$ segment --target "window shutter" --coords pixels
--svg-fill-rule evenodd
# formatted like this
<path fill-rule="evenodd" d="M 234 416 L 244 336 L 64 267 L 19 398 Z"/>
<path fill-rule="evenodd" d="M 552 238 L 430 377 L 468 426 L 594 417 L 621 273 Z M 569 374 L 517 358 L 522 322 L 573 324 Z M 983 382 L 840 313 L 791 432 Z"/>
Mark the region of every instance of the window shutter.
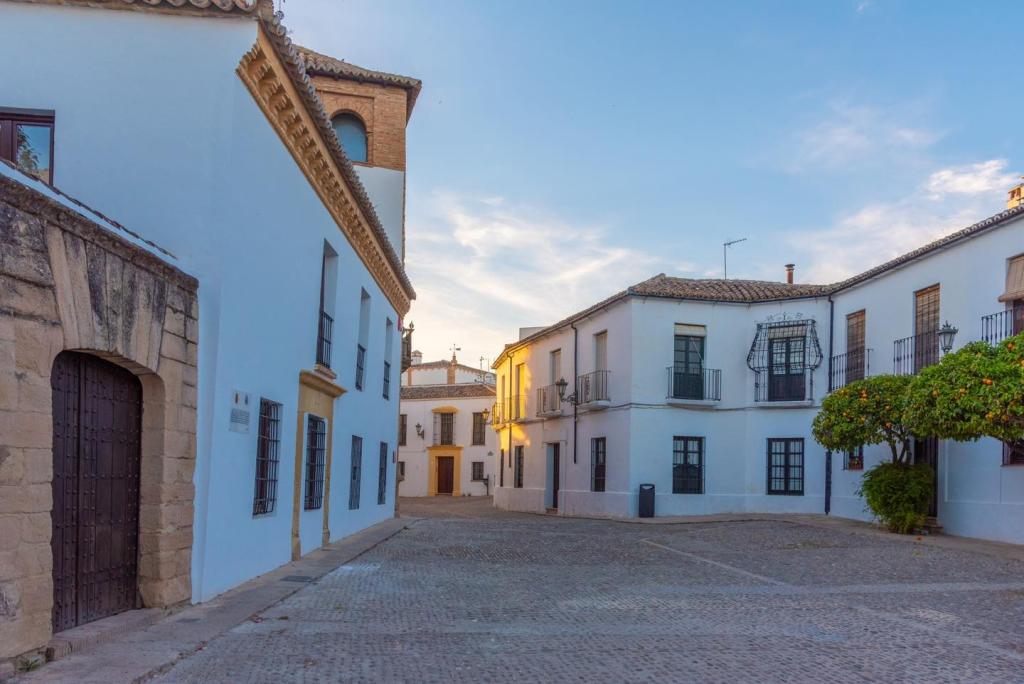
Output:
<path fill-rule="evenodd" d="M 1005 302 L 1024 299 L 1024 255 L 1020 255 L 1010 260 L 1007 271 L 1005 293 L 998 298 L 1000 302 Z"/>
<path fill-rule="evenodd" d="M 706 337 L 706 327 L 702 325 L 681 324 L 677 323 L 675 325 L 675 335 Z"/>

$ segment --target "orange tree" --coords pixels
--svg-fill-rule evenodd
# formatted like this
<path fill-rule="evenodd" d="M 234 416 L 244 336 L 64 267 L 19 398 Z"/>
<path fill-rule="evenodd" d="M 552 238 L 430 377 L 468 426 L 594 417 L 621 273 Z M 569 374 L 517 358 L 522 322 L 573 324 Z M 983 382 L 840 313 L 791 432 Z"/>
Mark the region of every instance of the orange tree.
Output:
<path fill-rule="evenodd" d="M 985 436 L 1024 447 L 1024 333 L 993 346 L 983 342 L 972 343 L 953 353 L 948 354 L 937 364 L 923 370 L 913 380 L 909 388 L 905 414 L 908 425 L 917 434 L 961 441 L 973 441 Z"/>
<path fill-rule="evenodd" d="M 815 418 L 812 427 L 814 438 L 826 449 L 843 452 L 852 450 L 864 445 L 884 443 L 890 447 L 893 463 L 904 464 L 909 462 L 912 433 L 903 420 L 911 378 L 906 376 L 880 375 L 853 382 L 829 395 L 823 400 L 821 410 Z"/>

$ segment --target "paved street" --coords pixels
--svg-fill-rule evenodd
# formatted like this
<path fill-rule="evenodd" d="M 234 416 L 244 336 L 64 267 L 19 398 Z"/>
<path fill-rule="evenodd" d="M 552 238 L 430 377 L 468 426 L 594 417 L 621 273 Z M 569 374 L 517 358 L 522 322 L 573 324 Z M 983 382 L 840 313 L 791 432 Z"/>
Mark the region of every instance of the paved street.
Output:
<path fill-rule="evenodd" d="M 434 504 L 403 501 L 403 514 L 429 516 L 265 612 L 222 635 L 157 679 L 164 682 L 463 681 L 820 681 L 1024 681 L 1024 564 L 1006 555 L 957 550 L 863 531 L 778 521 L 646 525 L 497 513 L 482 500 Z"/>

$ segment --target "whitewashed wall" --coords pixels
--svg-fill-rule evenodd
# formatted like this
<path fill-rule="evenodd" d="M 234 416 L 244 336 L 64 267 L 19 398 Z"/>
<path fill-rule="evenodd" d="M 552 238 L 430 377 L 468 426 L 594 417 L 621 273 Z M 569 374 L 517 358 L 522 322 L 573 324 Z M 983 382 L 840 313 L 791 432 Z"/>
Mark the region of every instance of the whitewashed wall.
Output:
<path fill-rule="evenodd" d="M 399 484 L 399 496 L 416 497 L 427 496 L 429 491 L 428 475 L 429 467 L 427 447 L 433 445 L 433 409 L 444 407 L 456 407 L 454 442 L 462 448 L 460 478 L 462 495 L 484 496 L 492 492 L 495 479 L 494 456 L 497 452 L 496 446 L 497 438 L 493 430 L 486 426 L 483 445 L 472 445 L 472 415 L 476 412 L 490 411 L 495 398 L 486 396 L 469 398 L 449 398 L 422 400 L 401 400 L 401 410 L 407 417 L 407 435 L 406 446 L 399 448 L 398 460 L 405 463 L 405 479 Z M 474 460 L 484 462 L 484 475 L 490 479 L 487 486 L 481 481 L 472 481 L 471 465 Z M 417 437 L 415 428 L 417 423 L 423 426 L 424 438 Z"/>
<path fill-rule="evenodd" d="M 393 488 L 385 505 L 376 505 L 377 443 L 397 443 L 398 383 L 396 369 L 390 402 L 381 397 L 385 320 L 396 315 L 235 73 L 239 61 L 256 39 L 256 22 L 246 19 L 206 19 L 147 12 L 113 12 L 67 7 L 4 3 L 0 5 L 0 26 L 48 48 L 33 55 L 31 67 L 0 69 L 0 97 L 4 106 L 56 110 L 54 180 L 59 188 L 171 250 L 200 281 L 199 413 L 193 567 L 193 599 L 201 601 L 290 560 L 291 523 L 298 373 L 314 363 L 322 247 L 326 239 L 339 254 L 333 365 L 348 393 L 338 400 L 335 413 L 331 537 L 342 537 L 393 515 Z M 256 443 L 255 427 L 247 435 L 227 431 L 232 391 L 249 392 L 257 407 L 261 396 L 283 403 L 277 511 L 257 519 L 252 516 Z M 360 289 L 372 296 L 366 391 L 354 391 L 353 379 Z M 362 504 L 358 511 L 347 510 L 349 454 L 353 431 L 364 436 Z M 10 65 L 25 63 L 16 41 L 1 41 L 0 58 Z M 319 519 L 313 530 L 303 519 L 303 550 L 319 545 Z M 392 344 L 392 368 L 399 368 L 400 343 Z M 387 476 L 393 484 L 393 463 Z"/>

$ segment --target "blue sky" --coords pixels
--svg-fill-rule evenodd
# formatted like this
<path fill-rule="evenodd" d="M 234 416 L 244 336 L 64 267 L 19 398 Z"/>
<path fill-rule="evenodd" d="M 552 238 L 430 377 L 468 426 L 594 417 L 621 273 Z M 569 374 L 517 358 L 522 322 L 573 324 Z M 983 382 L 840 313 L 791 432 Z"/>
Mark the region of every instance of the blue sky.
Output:
<path fill-rule="evenodd" d="M 785 262 L 796 262 L 798 282 L 828 282 L 849 275 L 1001 210 L 1007 189 L 1024 169 L 1020 145 L 1024 91 L 1019 85 L 1022 51 L 1014 29 L 1021 13 L 1016 3 L 938 3 L 859 0 L 764 2 L 481 2 L 406 0 L 285 0 L 285 22 L 296 42 L 360 65 L 422 78 L 425 84 L 408 129 L 408 269 L 419 294 L 410 316 L 417 326 L 416 343 L 427 359 L 444 358 L 453 342 L 461 345 L 460 359 L 473 365 L 494 357 L 522 326 L 547 324 L 656 273 L 693 277 L 720 277 L 723 240 L 746 237 L 730 254 L 729 276 L 781 280 Z"/>

